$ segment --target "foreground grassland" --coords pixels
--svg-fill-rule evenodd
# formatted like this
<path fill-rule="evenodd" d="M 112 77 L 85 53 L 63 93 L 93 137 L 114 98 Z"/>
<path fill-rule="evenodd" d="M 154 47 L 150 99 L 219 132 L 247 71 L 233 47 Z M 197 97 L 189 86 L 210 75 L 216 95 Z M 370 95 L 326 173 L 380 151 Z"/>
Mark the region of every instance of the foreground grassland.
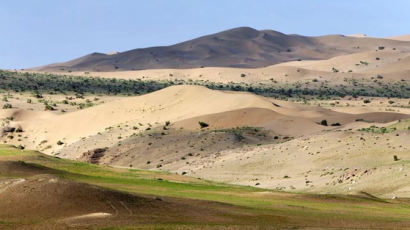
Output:
<path fill-rule="evenodd" d="M 15 72 L 0 70 L 0 90 L 12 90 L 18 92 L 29 91 L 43 93 L 64 93 L 73 92 L 83 94 L 138 95 L 152 92 L 173 85 L 199 85 L 218 90 L 246 91 L 265 96 L 281 98 L 292 97 L 300 97 L 311 96 L 319 98 L 329 98 L 333 96 L 342 97 L 348 95 L 355 96 L 389 97 L 406 98 L 410 98 L 410 87 L 407 81 L 372 81 L 368 79 L 357 80 L 349 79 L 345 79 L 344 84 L 334 85 L 327 81 L 316 82 L 304 81 L 300 81 L 292 83 L 279 83 L 274 81 L 267 83 L 220 83 L 198 80 L 183 80 L 179 79 L 171 80 L 150 81 L 140 80 L 129 80 L 110 78 L 87 77 L 41 73 Z"/>
<path fill-rule="evenodd" d="M 172 223 L 162 223 L 157 225 L 148 219 L 144 224 L 119 226 L 111 226 L 120 229 L 132 229 L 136 228 L 153 229 L 190 229 L 194 228 L 207 229 L 236 229 L 240 228 L 253 229 L 257 225 L 268 227 L 295 228 L 315 227 L 320 229 L 335 228 L 344 228 L 348 229 L 357 228 L 364 229 L 368 228 L 405 229 L 410 228 L 409 214 L 410 210 L 410 201 L 405 199 L 387 200 L 379 199 L 368 194 L 357 196 L 333 195 L 321 195 L 286 193 L 249 187 L 221 184 L 183 176 L 161 172 L 121 169 L 83 163 L 52 157 L 33 151 L 16 149 L 10 146 L 0 145 L 0 163 L 13 161 L 36 168 L 46 169 L 52 174 L 64 180 L 75 181 L 95 185 L 113 190 L 125 192 L 140 196 L 150 196 L 174 199 L 203 200 L 227 204 L 226 209 L 238 209 L 237 213 L 246 213 L 245 217 L 238 217 L 237 221 L 238 225 L 222 223 L 217 221 L 203 220 L 195 223 L 182 219 Z M 0 174 L 0 179 L 18 177 L 10 170 L 8 174 Z M 7 226 L 8 219 L 0 219 L 0 226 Z"/>

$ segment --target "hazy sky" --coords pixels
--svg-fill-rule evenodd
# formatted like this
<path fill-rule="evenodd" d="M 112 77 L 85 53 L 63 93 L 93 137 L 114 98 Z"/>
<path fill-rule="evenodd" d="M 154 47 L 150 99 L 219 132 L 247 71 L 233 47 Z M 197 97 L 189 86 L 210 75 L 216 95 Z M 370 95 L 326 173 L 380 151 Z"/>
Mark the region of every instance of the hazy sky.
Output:
<path fill-rule="evenodd" d="M 172 44 L 204 35 L 239 26 L 248 26 L 258 29 L 271 29 L 287 33 L 295 33 L 303 35 L 343 34 L 362 33 L 380 37 L 410 33 L 410 0 L 404 0 L 144 0 L 0 0 L 0 68 L 24 68 L 68 60 L 93 52 L 123 51 L 135 48 Z"/>

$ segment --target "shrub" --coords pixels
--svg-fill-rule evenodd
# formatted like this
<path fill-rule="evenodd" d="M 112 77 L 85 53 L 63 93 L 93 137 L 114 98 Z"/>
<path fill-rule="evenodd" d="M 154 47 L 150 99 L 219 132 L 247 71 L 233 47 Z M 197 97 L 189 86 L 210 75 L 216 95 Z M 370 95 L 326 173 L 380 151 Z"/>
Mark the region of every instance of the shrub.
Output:
<path fill-rule="evenodd" d="M 209 126 L 210 125 L 204 122 L 200 121 L 198 122 L 201 128 L 205 128 Z"/>
<path fill-rule="evenodd" d="M 48 104 L 45 104 L 45 106 L 44 110 L 54 111 L 56 109 L 54 107 Z"/>
<path fill-rule="evenodd" d="M 42 94 L 41 94 L 37 92 L 35 92 L 33 96 L 38 99 L 43 98 Z"/>
<path fill-rule="evenodd" d="M 324 126 L 328 126 L 327 120 L 323 120 L 319 123 Z"/>
<path fill-rule="evenodd" d="M 363 99 L 363 103 L 367 104 L 371 102 L 369 99 L 365 99 L 364 101 Z"/>
<path fill-rule="evenodd" d="M 331 126 L 340 126 L 342 125 L 338 122 L 334 123 L 332 123 Z"/>
<path fill-rule="evenodd" d="M 63 145 L 64 143 L 64 141 L 63 143 L 60 139 L 57 143 L 57 145 Z"/>
<path fill-rule="evenodd" d="M 11 109 L 12 107 L 12 105 L 8 103 L 7 103 L 3 105 L 3 109 Z"/>

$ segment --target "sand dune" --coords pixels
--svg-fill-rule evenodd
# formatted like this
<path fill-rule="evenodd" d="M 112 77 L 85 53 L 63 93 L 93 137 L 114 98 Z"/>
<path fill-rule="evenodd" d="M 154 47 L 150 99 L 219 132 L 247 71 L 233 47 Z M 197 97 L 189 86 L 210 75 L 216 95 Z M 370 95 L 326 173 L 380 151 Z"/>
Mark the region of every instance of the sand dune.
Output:
<path fill-rule="evenodd" d="M 211 129 L 225 129 L 248 126 L 253 127 L 262 127 L 265 129 L 270 130 L 278 134 L 296 136 L 304 135 L 323 130 L 326 128 L 308 119 L 301 117 L 294 117 L 276 112 L 271 109 L 250 108 L 246 109 L 236 110 L 190 118 L 179 122 L 175 123 L 176 128 L 182 127 L 189 130 L 199 130 L 198 122 L 200 121 L 208 123 Z"/>
<path fill-rule="evenodd" d="M 29 138 L 24 141 L 28 147 L 40 149 L 49 153 L 57 151 L 71 144 L 84 141 L 91 136 L 97 136 L 109 130 L 118 128 L 119 135 L 130 135 L 135 132 L 130 127 L 139 126 L 141 131 L 147 127 L 161 125 L 168 121 L 175 122 L 183 120 L 180 124 L 185 127 L 198 128 L 197 121 L 202 119 L 219 128 L 227 128 L 235 126 L 247 126 L 256 125 L 269 128 L 280 133 L 291 135 L 306 134 L 329 128 L 316 124 L 325 118 L 330 124 L 338 122 L 342 124 L 353 122 L 358 118 L 376 122 L 386 122 L 408 116 L 391 113 L 383 113 L 354 115 L 341 113 L 321 108 L 274 100 L 248 93 L 215 91 L 199 86 L 173 86 L 143 96 L 124 98 L 82 110 L 60 115 L 51 114 L 45 111 L 41 112 L 18 110 L 12 112 L 16 118 L 11 124 L 22 127 L 25 132 L 29 134 Z M 99 141 L 101 145 L 110 143 L 104 138 Z M 84 148 L 92 148 L 92 145 L 85 145 Z M 111 136 L 111 141 L 118 136 Z M 249 117 L 245 114 L 249 112 Z"/>
<path fill-rule="evenodd" d="M 175 86 L 143 96 L 127 98 L 93 107 L 88 109 L 61 115 L 51 117 L 47 116 L 47 119 L 43 119 L 45 112 L 37 114 L 34 116 L 20 116 L 27 117 L 27 119 L 15 121 L 22 126 L 29 133 L 34 137 L 34 142 L 38 144 L 46 140 L 51 144 L 57 143 L 59 140 L 65 143 L 71 143 L 79 140 L 83 137 L 87 137 L 105 131 L 105 129 L 119 124 L 126 123 L 132 126 L 141 123 L 145 125 L 150 124 L 155 125 L 155 122 L 163 123 L 168 120 L 175 121 L 191 117 L 249 107 L 271 108 L 273 105 L 267 100 L 262 97 L 245 93 L 235 93 L 215 91 L 210 90 L 203 87 L 193 86 Z"/>
<path fill-rule="evenodd" d="M 407 55 L 402 57 L 397 57 L 397 61 L 389 63 L 383 66 L 383 68 L 377 69 L 370 69 L 366 71 L 365 72 L 365 73 L 372 74 L 376 73 L 383 74 L 387 76 L 394 76 L 398 78 L 409 80 L 410 66 L 410 54 Z"/>

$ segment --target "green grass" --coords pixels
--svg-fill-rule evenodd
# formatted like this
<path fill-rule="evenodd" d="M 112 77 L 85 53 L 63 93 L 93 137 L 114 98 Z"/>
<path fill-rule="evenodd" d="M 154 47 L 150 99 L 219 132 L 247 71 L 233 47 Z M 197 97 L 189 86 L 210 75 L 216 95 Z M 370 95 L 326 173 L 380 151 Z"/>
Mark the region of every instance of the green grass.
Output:
<path fill-rule="evenodd" d="M 138 170 L 116 169 L 105 166 L 100 166 L 47 156 L 33 151 L 21 150 L 7 146 L 0 146 L 0 160 L 18 160 L 36 166 L 54 169 L 57 176 L 71 180 L 92 184 L 116 190 L 146 195 L 206 200 L 215 201 L 246 208 L 252 211 L 256 217 L 260 217 L 262 222 L 270 215 L 277 215 L 291 219 L 298 223 L 310 223 L 319 221 L 338 221 L 342 220 L 354 223 L 363 221 L 375 223 L 398 222 L 408 221 L 410 210 L 410 203 L 406 201 L 397 201 L 393 202 L 366 197 L 342 195 L 319 195 L 281 192 L 245 186 L 230 185 L 176 175 L 164 172 Z"/>

